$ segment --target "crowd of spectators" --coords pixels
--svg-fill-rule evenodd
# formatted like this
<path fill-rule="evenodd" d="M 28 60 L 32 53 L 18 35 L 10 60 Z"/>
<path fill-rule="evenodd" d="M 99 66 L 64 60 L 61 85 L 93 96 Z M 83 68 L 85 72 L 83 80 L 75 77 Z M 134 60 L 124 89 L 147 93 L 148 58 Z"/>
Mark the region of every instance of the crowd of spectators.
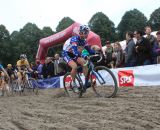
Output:
<path fill-rule="evenodd" d="M 148 65 L 160 63 L 160 31 L 157 31 L 156 36 L 155 38 L 155 36 L 151 34 L 151 27 L 147 26 L 145 29 L 145 34 L 147 35 L 144 35 L 143 31 L 138 30 L 133 32 L 130 31 L 126 32 L 126 46 L 124 50 L 122 48 L 119 42 L 116 42 L 111 45 L 109 41 L 106 42 L 106 48 L 103 52 L 105 61 L 103 64 L 104 65 L 111 68 L 126 67 L 131 67 L 144 65 Z"/>
<path fill-rule="evenodd" d="M 51 77 L 64 75 L 68 70 L 67 65 L 63 59 L 64 58 L 61 58 L 59 54 L 56 53 L 54 56 L 55 57 L 46 57 L 45 62 L 44 60 L 44 64 L 42 61 L 37 61 L 37 67 L 38 77 L 41 78 L 49 78 Z"/>

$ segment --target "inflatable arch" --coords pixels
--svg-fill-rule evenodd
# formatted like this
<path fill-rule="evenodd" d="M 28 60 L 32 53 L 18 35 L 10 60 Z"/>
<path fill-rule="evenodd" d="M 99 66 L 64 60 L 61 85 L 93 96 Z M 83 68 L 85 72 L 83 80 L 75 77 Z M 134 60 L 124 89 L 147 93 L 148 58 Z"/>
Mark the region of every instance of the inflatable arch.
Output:
<path fill-rule="evenodd" d="M 36 60 L 39 60 L 44 61 L 46 56 L 47 56 L 47 53 L 49 48 L 54 46 L 58 44 L 59 43 L 65 42 L 67 39 L 74 35 L 77 35 L 78 34 L 78 30 L 80 25 L 79 23 L 73 23 L 73 24 L 64 30 L 48 37 L 40 39 L 39 46 L 36 57 Z M 94 32 L 90 31 L 87 39 L 88 44 L 95 47 L 96 46 L 100 47 L 101 49 L 102 47 L 100 37 L 96 34 Z"/>

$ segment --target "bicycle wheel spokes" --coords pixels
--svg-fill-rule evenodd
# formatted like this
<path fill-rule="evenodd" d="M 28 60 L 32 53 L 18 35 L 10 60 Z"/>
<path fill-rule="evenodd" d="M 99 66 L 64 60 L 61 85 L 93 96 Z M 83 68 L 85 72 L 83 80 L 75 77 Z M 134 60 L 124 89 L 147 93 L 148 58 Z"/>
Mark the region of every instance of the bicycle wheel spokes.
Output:
<path fill-rule="evenodd" d="M 33 90 L 33 94 L 34 92 L 37 96 L 39 93 L 39 89 L 37 81 L 34 79 L 30 78 L 29 80 L 32 88 Z"/>
<path fill-rule="evenodd" d="M 93 75 L 95 75 L 92 78 L 93 82 L 92 80 L 93 83 L 92 88 L 93 86 L 93 90 L 97 96 L 102 97 L 108 97 L 106 98 L 114 97 L 116 95 L 118 88 L 116 79 L 113 73 L 107 68 L 103 66 L 99 66 L 95 68 L 92 74 Z"/>
<path fill-rule="evenodd" d="M 82 84 L 76 75 L 75 79 L 76 87 L 76 88 L 72 86 L 71 82 L 72 84 L 72 78 L 70 74 L 71 73 L 66 73 L 68 74 L 65 74 L 63 81 L 64 88 L 66 92 L 69 97 L 81 97 L 82 95 Z"/>
<path fill-rule="evenodd" d="M 31 94 L 32 93 L 36 94 L 37 96 L 39 88 L 38 87 L 36 80 L 32 78 L 29 78 L 26 83 L 26 87 L 25 85 L 26 89 L 26 91 Z"/>

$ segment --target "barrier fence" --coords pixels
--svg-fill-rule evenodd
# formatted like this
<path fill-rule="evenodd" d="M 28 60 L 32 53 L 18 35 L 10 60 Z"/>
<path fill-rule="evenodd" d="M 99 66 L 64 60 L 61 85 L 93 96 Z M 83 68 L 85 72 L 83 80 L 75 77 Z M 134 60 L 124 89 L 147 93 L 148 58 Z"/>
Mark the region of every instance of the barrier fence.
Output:
<path fill-rule="evenodd" d="M 160 64 L 155 64 L 157 65 L 150 65 L 134 67 L 120 68 L 115 69 L 111 69 L 114 74 L 116 77 L 118 84 L 119 87 L 126 87 L 143 86 L 160 86 Z M 46 79 L 41 79 L 37 80 L 37 81 L 39 88 L 43 89 L 48 88 L 63 88 L 63 76 L 59 76 L 61 77 L 54 77 Z"/>

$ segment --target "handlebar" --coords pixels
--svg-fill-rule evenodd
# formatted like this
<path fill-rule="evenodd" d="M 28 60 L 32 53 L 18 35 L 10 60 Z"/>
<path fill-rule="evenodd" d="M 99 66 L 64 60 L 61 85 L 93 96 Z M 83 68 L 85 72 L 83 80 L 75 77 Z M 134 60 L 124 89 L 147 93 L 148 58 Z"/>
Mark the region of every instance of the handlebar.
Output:
<path fill-rule="evenodd" d="M 103 57 L 101 53 L 99 53 L 97 54 L 88 56 L 87 60 L 85 64 L 82 66 L 87 66 L 90 60 L 97 57 L 101 57 L 95 62 L 100 63 L 102 61 Z"/>

